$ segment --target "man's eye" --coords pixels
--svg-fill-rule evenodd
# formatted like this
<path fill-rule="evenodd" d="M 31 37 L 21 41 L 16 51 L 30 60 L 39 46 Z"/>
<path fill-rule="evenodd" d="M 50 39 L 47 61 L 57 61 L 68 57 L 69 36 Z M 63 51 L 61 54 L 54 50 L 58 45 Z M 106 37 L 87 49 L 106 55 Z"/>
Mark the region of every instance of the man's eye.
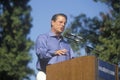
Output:
<path fill-rule="evenodd" d="M 61 20 L 59 23 L 63 23 Z"/>

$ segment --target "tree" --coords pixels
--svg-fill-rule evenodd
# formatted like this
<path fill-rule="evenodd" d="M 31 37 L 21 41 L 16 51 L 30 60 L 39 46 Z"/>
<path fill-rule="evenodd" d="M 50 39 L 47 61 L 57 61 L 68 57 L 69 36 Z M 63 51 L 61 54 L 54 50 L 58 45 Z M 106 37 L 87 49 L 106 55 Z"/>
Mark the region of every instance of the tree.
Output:
<path fill-rule="evenodd" d="M 31 74 L 32 74 L 35 72 L 29 67 L 28 66 L 29 61 L 30 63 L 31 57 L 29 53 L 29 52 L 32 47 L 33 43 L 27 35 L 29 34 L 30 30 L 31 26 L 32 27 L 31 23 L 32 19 L 30 16 L 31 7 L 28 4 L 29 0 L 0 0 L 0 79 L 3 80 L 20 80 L 25 79 L 23 78 L 29 79 L 28 75 Z"/>
<path fill-rule="evenodd" d="M 65 36 L 69 33 L 73 33 L 77 35 L 77 36 L 81 36 L 84 38 L 82 39 L 78 42 L 77 42 L 74 40 L 68 39 L 68 40 L 72 46 L 73 50 L 79 54 L 82 54 L 79 52 L 81 48 L 85 48 L 86 52 L 86 54 L 90 54 L 90 52 L 93 46 L 93 48 L 98 44 L 96 43 L 100 43 L 99 42 L 98 38 L 100 34 L 99 31 L 100 25 L 102 24 L 100 20 L 98 20 L 100 19 L 96 17 L 92 18 L 87 17 L 85 14 L 81 14 L 77 16 L 72 18 L 74 19 L 73 22 L 72 21 L 70 25 L 69 26 L 71 27 L 67 27 L 67 28 L 64 34 Z M 92 47 L 89 47 L 90 46 Z"/>
<path fill-rule="evenodd" d="M 86 48 L 87 47 L 89 47 L 90 44 L 90 50 L 89 48 L 87 48 L 88 54 L 89 53 L 94 54 L 99 58 L 103 60 L 111 63 L 115 64 L 119 65 L 118 64 L 120 60 L 120 38 L 119 36 L 120 32 L 120 28 L 119 24 L 120 20 L 120 1 L 118 0 L 93 0 L 96 1 L 102 1 L 109 6 L 110 12 L 108 13 L 104 13 L 102 12 L 100 13 L 101 19 L 97 17 L 92 18 L 86 17 L 86 15 L 81 14 L 76 17 L 74 17 L 74 21 L 71 24 L 69 28 L 68 26 L 66 33 L 65 31 L 65 35 L 67 32 L 71 32 L 81 36 L 86 39 L 82 42 L 82 45 L 75 45 L 74 44 L 75 48 L 77 47 L 77 51 L 78 50 L 82 47 Z M 69 42 L 71 43 L 72 46 L 73 44 L 73 42 Z M 91 48 L 91 46 L 92 47 L 92 51 Z"/>
<path fill-rule="evenodd" d="M 104 0 L 103 2 L 107 4 L 108 5 L 110 9 L 110 13 L 104 14 L 105 13 L 101 13 L 102 19 L 103 19 L 102 22 L 102 26 L 100 27 L 101 33 L 100 37 L 99 35 L 99 42 L 100 40 L 101 44 L 97 45 L 95 49 L 97 49 L 95 50 L 99 49 L 101 53 L 97 54 L 98 53 L 94 51 L 94 53 L 98 55 L 99 57 L 100 58 L 108 62 L 113 63 L 118 65 L 118 64 L 120 60 L 120 38 L 119 36 L 120 32 L 120 28 L 119 24 L 120 20 L 120 1 L 118 0 L 110 0 L 112 1 L 108 0 Z M 95 0 L 97 1 L 101 1 L 103 0 Z"/>

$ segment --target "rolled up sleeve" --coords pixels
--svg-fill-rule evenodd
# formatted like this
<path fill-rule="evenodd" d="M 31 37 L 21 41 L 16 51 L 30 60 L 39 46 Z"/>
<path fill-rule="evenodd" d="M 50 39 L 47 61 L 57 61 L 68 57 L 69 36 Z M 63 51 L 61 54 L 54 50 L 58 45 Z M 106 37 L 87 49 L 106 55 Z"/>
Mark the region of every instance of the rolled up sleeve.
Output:
<path fill-rule="evenodd" d="M 45 35 L 42 35 L 38 36 L 38 37 L 35 44 L 36 54 L 38 57 L 42 59 L 43 58 L 49 58 L 53 56 L 54 56 L 54 51 L 49 51 L 47 47 L 47 40 L 46 42 L 47 38 L 46 40 L 47 37 Z"/>

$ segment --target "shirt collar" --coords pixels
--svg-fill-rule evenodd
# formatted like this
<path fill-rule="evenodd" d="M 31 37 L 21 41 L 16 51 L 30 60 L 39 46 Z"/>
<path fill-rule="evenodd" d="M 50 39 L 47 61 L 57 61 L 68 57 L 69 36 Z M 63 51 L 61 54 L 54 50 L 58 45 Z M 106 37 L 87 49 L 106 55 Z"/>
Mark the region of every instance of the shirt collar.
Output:
<path fill-rule="evenodd" d="M 49 32 L 49 36 L 56 36 L 53 32 Z"/>
<path fill-rule="evenodd" d="M 49 36 L 53 37 L 51 36 L 56 37 L 57 37 L 54 33 L 50 31 L 49 34 Z M 60 39 L 63 39 L 63 36 L 61 34 Z"/>

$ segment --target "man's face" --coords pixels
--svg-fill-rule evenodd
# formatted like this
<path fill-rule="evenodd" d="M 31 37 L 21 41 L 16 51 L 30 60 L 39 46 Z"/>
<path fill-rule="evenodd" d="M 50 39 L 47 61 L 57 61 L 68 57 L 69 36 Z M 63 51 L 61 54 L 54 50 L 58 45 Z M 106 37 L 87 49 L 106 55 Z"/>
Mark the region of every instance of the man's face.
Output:
<path fill-rule="evenodd" d="M 65 27 L 66 22 L 66 18 L 62 16 L 58 16 L 56 20 L 57 21 L 52 21 L 51 25 L 52 23 L 52 31 L 57 34 L 59 34 L 63 32 Z"/>

